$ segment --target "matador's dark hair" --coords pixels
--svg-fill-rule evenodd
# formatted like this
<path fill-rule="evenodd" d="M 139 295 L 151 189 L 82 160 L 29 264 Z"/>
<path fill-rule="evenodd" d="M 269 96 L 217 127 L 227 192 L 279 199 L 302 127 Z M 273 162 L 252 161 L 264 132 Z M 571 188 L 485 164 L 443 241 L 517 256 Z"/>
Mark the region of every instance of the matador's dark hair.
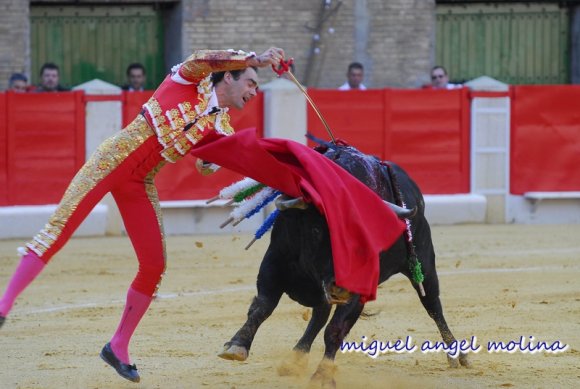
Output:
<path fill-rule="evenodd" d="M 222 71 L 223 72 L 215 72 L 211 74 L 211 81 L 214 86 L 223 80 L 224 76 L 226 72 Z M 238 80 L 241 75 L 245 72 L 247 68 L 242 69 L 229 71 L 234 79 L 234 80 Z M 257 67 L 252 66 L 251 68 L 255 70 L 256 72 L 258 71 Z"/>

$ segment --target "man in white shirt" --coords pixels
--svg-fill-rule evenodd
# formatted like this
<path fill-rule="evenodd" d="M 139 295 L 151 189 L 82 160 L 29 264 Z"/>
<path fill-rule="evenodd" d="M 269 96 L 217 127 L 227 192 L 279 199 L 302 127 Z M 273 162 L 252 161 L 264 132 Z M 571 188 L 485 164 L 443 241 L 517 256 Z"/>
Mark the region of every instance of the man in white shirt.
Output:
<path fill-rule="evenodd" d="M 337 89 L 342 90 L 367 90 L 366 86 L 362 82 L 364 78 L 364 68 L 362 64 L 358 62 L 353 62 L 348 66 L 347 77 L 347 81 Z"/>

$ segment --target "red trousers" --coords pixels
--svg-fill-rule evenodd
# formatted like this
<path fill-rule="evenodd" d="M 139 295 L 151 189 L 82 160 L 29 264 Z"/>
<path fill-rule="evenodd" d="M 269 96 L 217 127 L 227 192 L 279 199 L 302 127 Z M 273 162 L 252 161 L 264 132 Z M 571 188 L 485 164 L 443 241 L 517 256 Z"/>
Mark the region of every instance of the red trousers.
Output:
<path fill-rule="evenodd" d="M 131 286 L 135 290 L 149 296 L 154 295 L 165 270 L 166 258 L 163 228 L 158 196 L 153 180 L 156 173 L 165 163 L 160 154 L 162 148 L 153 131 L 148 125 L 143 117 L 139 115 L 132 123 L 120 132 L 103 142 L 72 180 L 56 210 L 45 227 L 26 246 L 26 250 L 32 250 L 46 263 L 57 253 L 100 200 L 108 193 L 112 193 L 122 216 L 125 228 L 130 238 L 139 262 L 139 270 Z"/>

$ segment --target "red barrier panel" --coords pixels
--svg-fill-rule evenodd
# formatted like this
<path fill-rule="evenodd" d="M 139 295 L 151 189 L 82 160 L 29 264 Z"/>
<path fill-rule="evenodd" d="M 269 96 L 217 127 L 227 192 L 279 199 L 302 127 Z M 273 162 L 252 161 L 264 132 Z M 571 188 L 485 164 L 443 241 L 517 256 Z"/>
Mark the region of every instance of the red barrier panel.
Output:
<path fill-rule="evenodd" d="M 201 176 L 197 171 L 195 167 L 195 158 L 191 156 L 188 156 L 174 164 L 167 164 L 157 175 L 155 181 L 159 194 L 160 200 L 180 200 L 207 199 L 215 196 L 224 187 L 244 177 L 226 169 L 221 169 L 217 172 L 208 176 Z M 263 94 L 259 93 L 254 99 L 252 99 L 242 111 L 231 109 L 228 111 L 231 116 L 231 123 L 234 129 L 241 130 L 246 128 L 255 127 L 259 136 L 263 136 Z"/>
<path fill-rule="evenodd" d="M 470 102 L 467 88 L 452 90 L 392 90 L 385 95 L 389 109 L 387 129 L 384 157 L 397 163 L 407 171 L 419 185 L 424 193 L 437 194 L 468 193 L 470 189 L 469 185 L 470 175 Z"/>
<path fill-rule="evenodd" d="M 469 192 L 469 159 L 470 103 L 467 89 L 451 90 L 398 90 L 392 89 L 360 91 L 315 90 L 309 89 L 309 94 L 316 103 L 337 138 L 341 138 L 366 153 L 375 155 L 383 160 L 390 160 L 402 166 L 416 181 L 424 193 L 434 194 L 465 193 Z M 329 139 L 322 123 L 310 106 L 308 116 L 308 128 L 311 133 L 325 140 Z"/>
<path fill-rule="evenodd" d="M 123 107 L 122 110 L 122 126 L 124 127 L 131 123 L 137 115 L 141 112 L 143 104 L 153 95 L 154 91 L 133 92 L 123 91 L 122 94 Z"/>
<path fill-rule="evenodd" d="M 518 86 L 514 87 L 512 106 L 510 190 L 512 194 L 520 195 L 528 191 L 580 191 L 580 185 L 580 86 Z"/>
<path fill-rule="evenodd" d="M 308 93 L 319 109 L 327 122 L 336 138 L 344 140 L 353 146 L 366 153 L 373 154 L 384 160 L 383 149 L 385 126 L 384 116 L 385 110 L 383 98 L 384 90 L 353 91 L 321 90 L 308 88 Z M 308 105 L 307 123 L 309 132 L 323 140 L 331 140 L 323 124 L 312 108 Z M 309 142 L 310 147 L 314 144 Z"/>
<path fill-rule="evenodd" d="M 7 126 L 6 103 L 6 93 L 0 93 L 0 205 L 4 205 L 8 204 L 8 186 L 7 153 Z"/>
<path fill-rule="evenodd" d="M 58 202 L 71 179 L 84 162 L 85 154 L 85 112 L 83 100 L 83 91 L 77 92 L 51 93 L 29 93 L 23 94 L 9 93 L 5 94 L 7 123 L 6 133 L 7 187 L 7 199 L 3 205 L 25 205 L 48 204 Z"/>

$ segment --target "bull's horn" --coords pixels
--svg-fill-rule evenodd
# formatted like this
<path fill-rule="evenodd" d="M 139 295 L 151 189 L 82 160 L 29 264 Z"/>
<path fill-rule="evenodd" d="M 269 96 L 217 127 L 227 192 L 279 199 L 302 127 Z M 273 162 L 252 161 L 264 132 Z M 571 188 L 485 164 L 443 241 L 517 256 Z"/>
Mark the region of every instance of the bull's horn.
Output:
<path fill-rule="evenodd" d="M 308 204 L 304 201 L 302 197 L 296 198 L 292 198 L 286 195 L 282 195 L 275 199 L 275 205 L 278 210 L 282 211 L 293 208 L 296 209 L 301 209 L 303 210 L 308 208 Z"/>
<path fill-rule="evenodd" d="M 399 219 L 413 218 L 416 215 L 417 211 L 417 207 L 415 207 L 411 209 L 404 208 L 397 205 L 384 200 L 383 201 L 395 212 Z"/>

